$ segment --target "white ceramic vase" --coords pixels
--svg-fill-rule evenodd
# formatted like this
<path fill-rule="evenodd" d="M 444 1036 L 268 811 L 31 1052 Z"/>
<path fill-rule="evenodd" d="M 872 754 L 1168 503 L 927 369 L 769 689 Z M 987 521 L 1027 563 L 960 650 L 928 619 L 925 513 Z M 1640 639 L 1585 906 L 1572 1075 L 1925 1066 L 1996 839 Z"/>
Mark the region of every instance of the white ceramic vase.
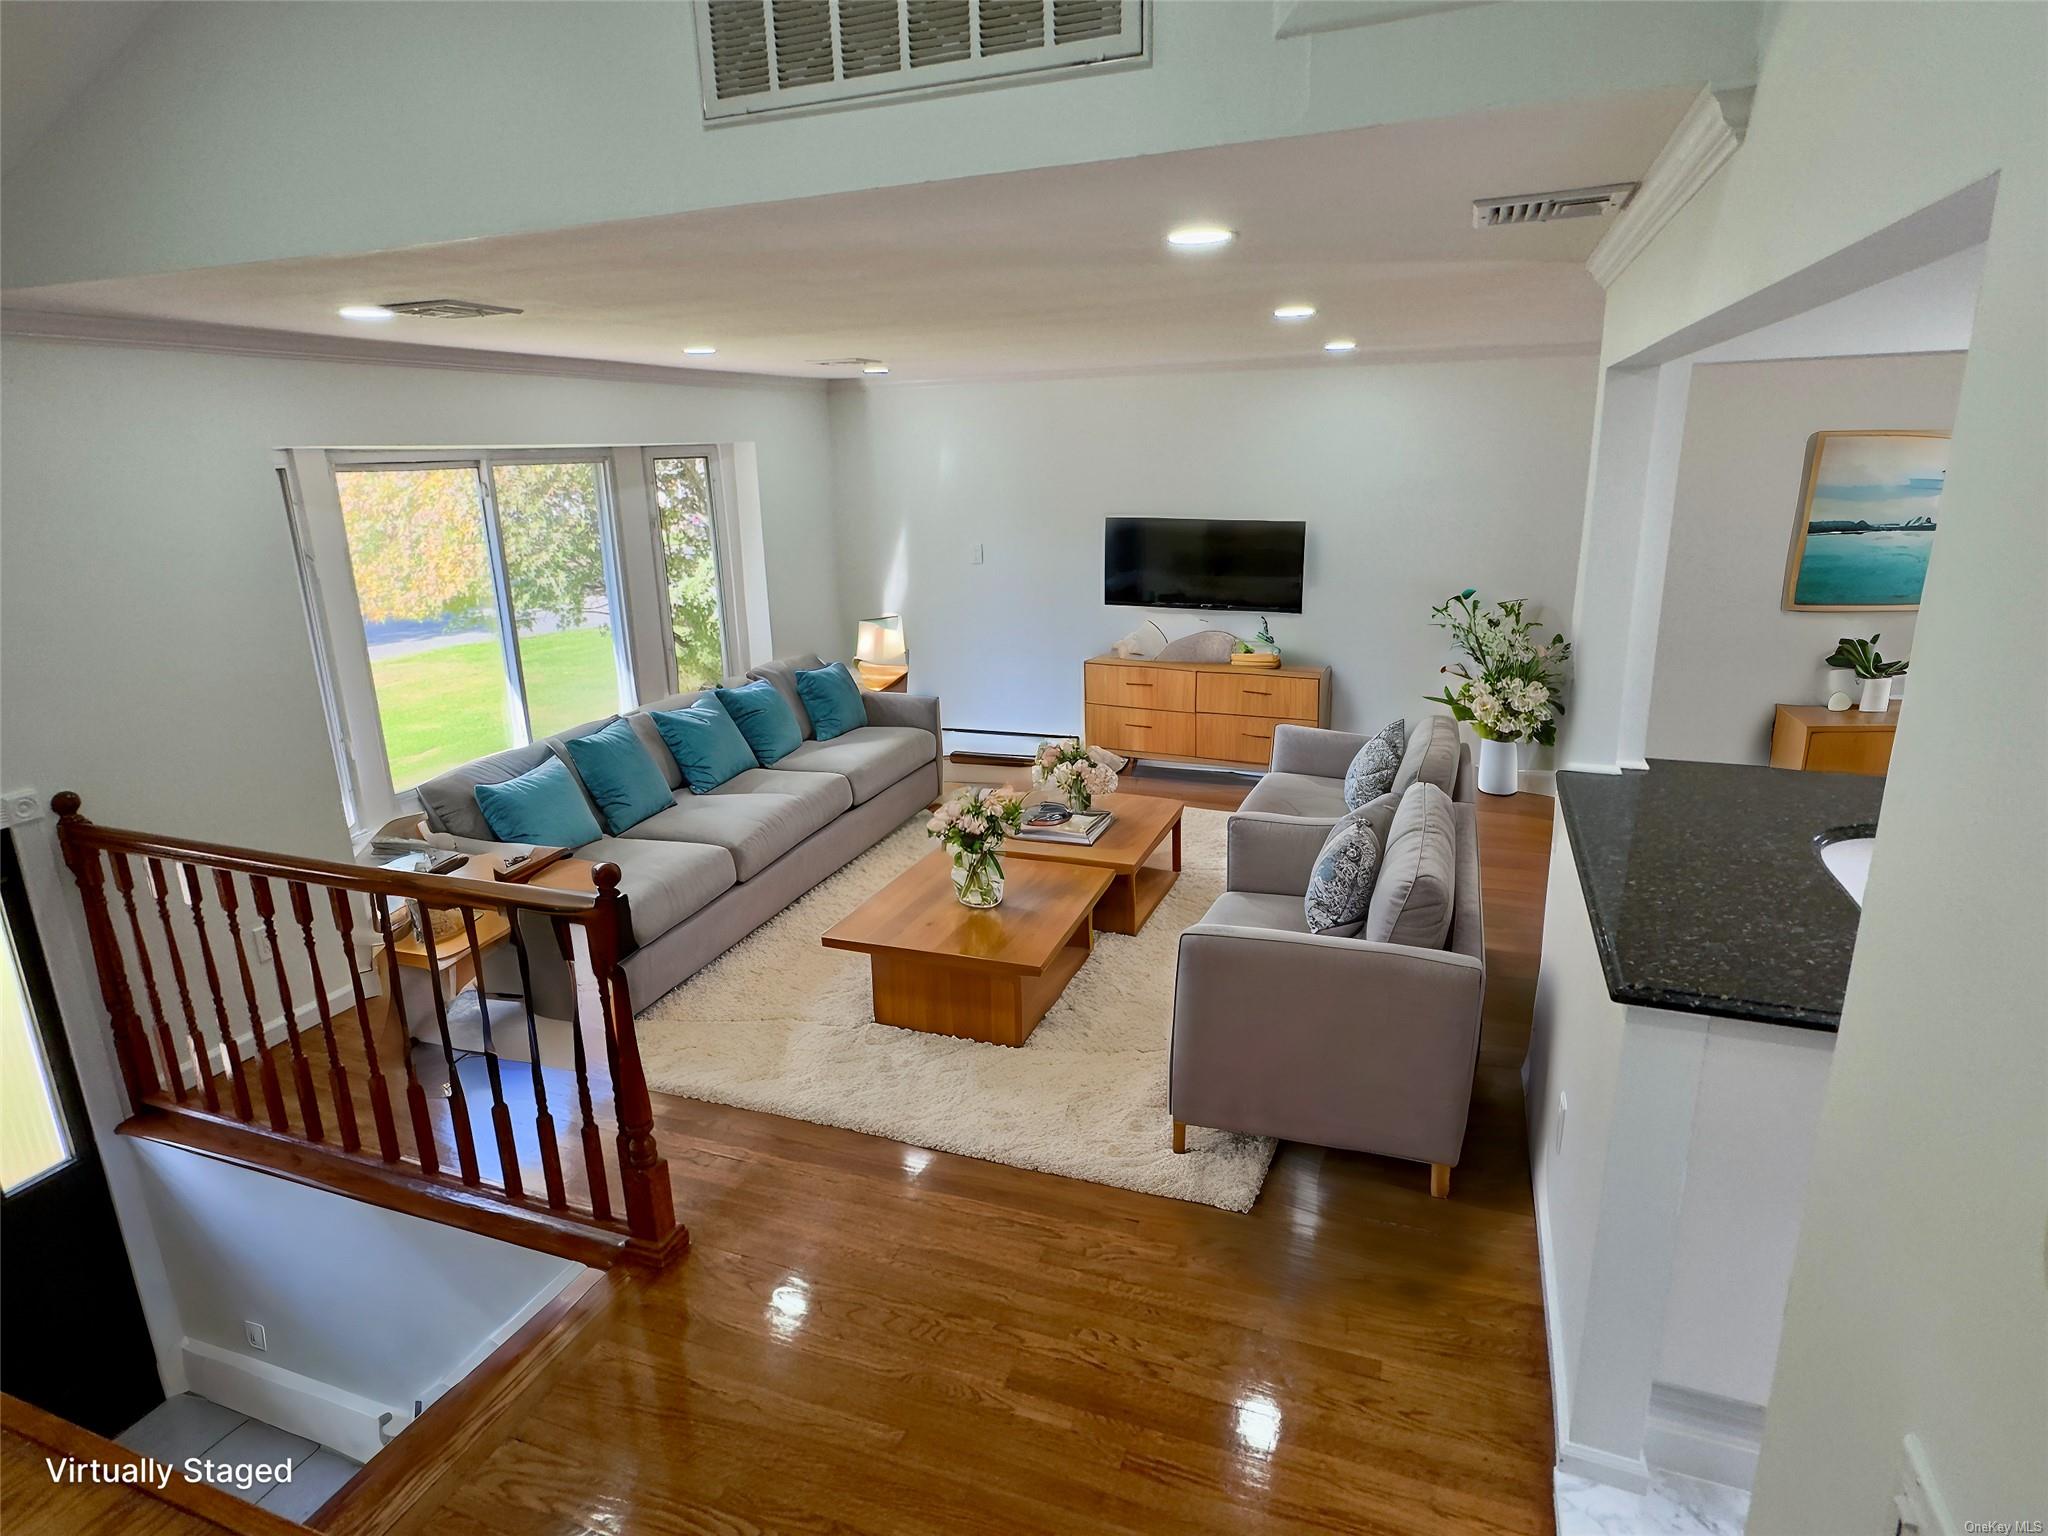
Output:
<path fill-rule="evenodd" d="M 1519 756 L 1517 743 L 1482 738 L 1479 743 L 1477 786 L 1481 793 L 1502 796 L 1517 794 L 1519 781 Z"/>
<path fill-rule="evenodd" d="M 1885 713 L 1890 707 L 1893 682 L 1892 677 L 1878 677 L 1862 680 L 1859 708 L 1864 712 Z"/>

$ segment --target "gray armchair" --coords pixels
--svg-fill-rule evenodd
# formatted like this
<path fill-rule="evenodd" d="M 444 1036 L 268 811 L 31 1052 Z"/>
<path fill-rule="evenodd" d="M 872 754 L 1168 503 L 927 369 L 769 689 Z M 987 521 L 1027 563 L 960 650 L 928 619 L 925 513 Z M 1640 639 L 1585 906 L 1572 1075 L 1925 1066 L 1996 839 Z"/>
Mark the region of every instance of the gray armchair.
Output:
<path fill-rule="evenodd" d="M 1455 851 L 1452 922 L 1441 950 L 1308 933 L 1302 896 L 1330 823 L 1288 814 L 1238 814 L 1228 824 L 1227 890 L 1180 941 L 1169 1073 L 1174 1151 L 1185 1151 L 1188 1125 L 1286 1138 L 1430 1163 L 1432 1195 L 1448 1196 L 1450 1170 L 1460 1159 L 1478 1051 L 1484 983 L 1484 944 L 1475 806 L 1453 804 Z"/>

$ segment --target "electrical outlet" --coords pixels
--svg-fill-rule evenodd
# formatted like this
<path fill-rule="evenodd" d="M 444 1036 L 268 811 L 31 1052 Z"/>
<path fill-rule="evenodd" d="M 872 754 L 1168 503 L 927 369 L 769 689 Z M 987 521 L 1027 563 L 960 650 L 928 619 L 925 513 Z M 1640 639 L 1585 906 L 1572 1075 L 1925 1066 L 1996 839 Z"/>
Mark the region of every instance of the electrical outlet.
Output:
<path fill-rule="evenodd" d="M 1564 1092 L 1560 1091 L 1558 1097 L 1558 1107 L 1554 1135 L 1554 1153 L 1561 1153 L 1564 1139 L 1566 1122 L 1568 1111 L 1568 1099 Z"/>
<path fill-rule="evenodd" d="M 244 1320 L 245 1341 L 253 1349 L 260 1352 L 267 1352 L 267 1335 L 265 1327 L 261 1324 L 252 1320 Z"/>
<path fill-rule="evenodd" d="M 268 933 L 256 928 L 248 934 L 248 942 L 252 960 L 259 965 L 269 965 L 272 961 L 272 948 Z"/>
<path fill-rule="evenodd" d="M 984 547 L 980 542 L 969 545 L 969 563 L 977 566 L 984 563 Z"/>

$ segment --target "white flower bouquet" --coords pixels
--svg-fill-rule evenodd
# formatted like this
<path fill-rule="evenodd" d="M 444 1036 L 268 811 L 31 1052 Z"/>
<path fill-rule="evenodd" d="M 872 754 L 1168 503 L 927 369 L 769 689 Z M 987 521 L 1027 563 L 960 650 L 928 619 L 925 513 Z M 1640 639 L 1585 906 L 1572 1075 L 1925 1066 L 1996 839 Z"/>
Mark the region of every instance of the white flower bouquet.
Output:
<path fill-rule="evenodd" d="M 956 898 L 969 907 L 992 908 L 1002 901 L 1004 877 L 999 850 L 1006 836 L 1020 827 L 1025 799 L 1015 788 L 977 786 L 963 789 L 940 805 L 927 823 L 926 831 L 949 851 Z"/>
<path fill-rule="evenodd" d="M 1457 720 L 1470 722 L 1483 741 L 1554 743 L 1557 717 L 1564 712 L 1560 701 L 1564 666 L 1572 650 L 1560 633 L 1543 643 L 1534 638 L 1538 625 L 1524 617 L 1526 599 L 1510 599 L 1489 605 L 1475 601 L 1474 589 L 1468 589 L 1431 610 L 1434 624 L 1448 631 L 1466 659 L 1441 669 L 1453 681 L 1429 701 L 1445 703 Z"/>
<path fill-rule="evenodd" d="M 1087 812 L 1095 799 L 1115 791 L 1118 771 L 1127 765 L 1125 759 L 1100 747 L 1085 747 L 1076 739 L 1042 741 L 1037 748 L 1032 769 L 1032 782 L 1050 791 L 1077 812 Z"/>

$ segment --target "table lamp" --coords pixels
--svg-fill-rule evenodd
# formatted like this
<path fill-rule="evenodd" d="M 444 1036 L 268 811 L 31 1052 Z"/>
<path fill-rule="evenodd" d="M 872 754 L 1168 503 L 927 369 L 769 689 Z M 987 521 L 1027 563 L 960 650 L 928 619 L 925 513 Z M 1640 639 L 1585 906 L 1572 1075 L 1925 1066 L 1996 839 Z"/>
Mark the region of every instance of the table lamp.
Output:
<path fill-rule="evenodd" d="M 907 674 L 907 654 L 900 615 L 885 615 L 860 621 L 858 626 L 855 659 L 864 684 L 872 688 L 900 687 Z"/>

